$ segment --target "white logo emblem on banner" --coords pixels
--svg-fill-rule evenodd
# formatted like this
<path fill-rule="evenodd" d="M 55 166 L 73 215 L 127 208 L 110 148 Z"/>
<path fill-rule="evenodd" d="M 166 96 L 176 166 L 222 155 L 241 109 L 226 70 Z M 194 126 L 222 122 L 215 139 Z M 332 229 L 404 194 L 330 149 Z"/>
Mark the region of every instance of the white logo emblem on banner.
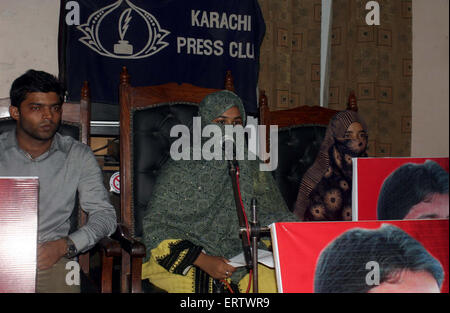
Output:
<path fill-rule="evenodd" d="M 113 192 L 117 194 L 120 194 L 120 172 L 115 172 L 110 178 L 110 192 Z"/>
<path fill-rule="evenodd" d="M 145 10 L 134 5 L 128 0 L 119 0 L 113 4 L 100 9 L 89 16 L 87 23 L 76 27 L 86 35 L 78 40 L 101 55 L 109 57 L 127 59 L 138 59 L 148 57 L 159 52 L 169 44 L 163 40 L 170 32 L 161 28 L 158 22 L 154 16 Z M 118 35 L 117 42 L 108 47 L 101 41 L 102 33 L 99 31 L 102 21 L 122 5 L 124 1 L 129 7 L 122 10 L 117 22 L 118 30 Z M 128 31 L 133 23 L 133 19 L 143 19 L 148 30 L 148 36 L 147 41 L 144 46 L 140 45 L 138 49 L 126 40 Z M 142 31 L 134 29 L 134 31 Z"/>

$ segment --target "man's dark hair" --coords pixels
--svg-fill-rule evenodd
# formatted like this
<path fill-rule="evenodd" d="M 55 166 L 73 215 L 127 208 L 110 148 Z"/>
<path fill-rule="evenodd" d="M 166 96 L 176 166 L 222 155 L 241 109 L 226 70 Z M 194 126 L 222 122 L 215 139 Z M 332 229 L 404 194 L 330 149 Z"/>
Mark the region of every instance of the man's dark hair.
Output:
<path fill-rule="evenodd" d="M 366 263 L 373 261 L 377 262 L 380 270 L 379 283 L 387 282 L 395 283 L 398 276 L 403 270 L 418 271 L 428 271 L 435 279 L 440 289 L 444 278 L 444 272 L 441 264 L 416 240 L 402 230 L 395 226 L 386 224 L 375 230 L 356 228 L 349 230 L 337 238 L 323 250 L 319 258 L 315 273 L 314 288 L 315 293 L 364 293 L 377 286 L 367 284 L 366 278 L 370 270 L 366 269 Z"/>
<path fill-rule="evenodd" d="M 433 161 L 428 160 L 423 164 L 418 164 L 408 163 L 401 166 L 387 177 L 384 182 L 380 191 L 377 206 L 377 218 L 380 220 L 399 220 L 405 217 L 413 206 L 425 200 L 427 196 L 437 193 L 442 194 L 448 193 L 449 189 L 449 175 L 440 165 Z"/>
<path fill-rule="evenodd" d="M 19 77 L 15 79 L 13 83 L 10 90 L 10 99 L 11 105 L 20 108 L 20 104 L 26 99 L 28 93 L 37 92 L 41 92 L 45 93 L 50 92 L 55 92 L 59 97 L 60 103 L 62 104 L 64 100 L 64 95 L 65 91 L 63 86 L 59 80 L 54 76 L 50 74 L 43 71 L 29 70 Z"/>

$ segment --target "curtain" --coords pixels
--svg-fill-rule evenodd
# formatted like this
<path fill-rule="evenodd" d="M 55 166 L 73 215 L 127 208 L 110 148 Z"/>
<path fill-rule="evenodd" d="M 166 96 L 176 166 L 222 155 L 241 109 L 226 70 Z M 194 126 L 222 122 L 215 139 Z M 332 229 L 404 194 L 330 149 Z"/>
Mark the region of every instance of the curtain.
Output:
<path fill-rule="evenodd" d="M 268 97 L 268 103 L 271 110 L 286 109 L 306 105 L 319 105 L 320 99 L 320 88 L 321 10 L 321 0 L 258 0 L 266 23 L 266 33 L 261 48 L 260 65 L 259 88 L 265 90 Z"/>
<path fill-rule="evenodd" d="M 367 0 L 333 0 L 332 17 L 331 50 L 329 69 L 329 83 L 328 108 L 342 110 L 346 108 L 349 93 L 354 90 L 358 102 L 359 112 L 368 124 L 369 130 L 369 156 L 385 157 L 390 156 L 410 156 L 411 146 L 412 25 L 412 2 L 404 0 L 378 0 L 380 7 L 380 25 L 366 25 L 366 15 L 370 12 L 365 8 Z M 266 34 L 261 48 L 259 88 L 266 90 L 271 110 L 287 109 L 305 105 L 320 105 L 320 68 L 321 0 L 259 0 L 266 25 Z"/>

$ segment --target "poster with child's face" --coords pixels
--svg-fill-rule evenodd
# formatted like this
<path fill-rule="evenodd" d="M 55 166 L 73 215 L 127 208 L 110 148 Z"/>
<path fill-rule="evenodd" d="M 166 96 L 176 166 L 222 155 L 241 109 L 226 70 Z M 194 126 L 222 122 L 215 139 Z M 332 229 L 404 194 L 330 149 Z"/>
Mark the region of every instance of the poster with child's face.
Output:
<path fill-rule="evenodd" d="M 445 293 L 449 291 L 448 271 L 449 267 L 449 239 L 448 220 L 429 220 L 345 222 L 274 223 L 271 227 L 278 291 L 285 293 Z"/>

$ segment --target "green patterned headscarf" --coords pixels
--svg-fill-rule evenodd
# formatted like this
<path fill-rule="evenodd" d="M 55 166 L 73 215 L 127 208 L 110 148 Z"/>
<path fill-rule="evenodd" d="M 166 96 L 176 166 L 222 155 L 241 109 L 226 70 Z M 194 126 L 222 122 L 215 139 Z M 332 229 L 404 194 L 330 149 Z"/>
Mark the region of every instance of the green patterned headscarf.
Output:
<path fill-rule="evenodd" d="M 215 119 L 223 113 L 234 106 L 235 106 L 239 109 L 244 126 L 246 122 L 246 115 L 243 104 L 241 100 L 236 94 L 232 92 L 227 90 L 222 91 L 218 92 L 207 95 L 199 105 L 199 113 L 198 113 L 201 118 L 202 126 L 212 123 L 214 119 Z"/>
<path fill-rule="evenodd" d="M 169 159 L 158 176 L 143 224 L 144 228 L 144 242 L 149 252 L 165 239 L 186 239 L 197 245 L 202 246 L 207 254 L 224 257 L 229 259 L 242 252 L 242 244 L 239 234 L 239 226 L 232 186 L 231 178 L 228 171 L 227 161 L 223 160 L 184 160 L 176 161 Z M 270 172 L 259 172 L 259 161 L 241 160 L 239 164 L 240 170 L 240 189 L 243 202 L 248 219 L 251 215 L 250 204 L 253 197 L 257 199 L 257 214 L 260 225 L 268 225 L 274 222 L 283 221 L 298 221 L 294 214 L 288 211 L 287 207 L 274 181 Z M 237 95 L 229 91 L 222 91 L 207 95 L 198 106 L 203 128 L 231 107 L 237 106 L 241 112 L 241 116 L 245 121 L 245 112 L 241 101 Z"/>

